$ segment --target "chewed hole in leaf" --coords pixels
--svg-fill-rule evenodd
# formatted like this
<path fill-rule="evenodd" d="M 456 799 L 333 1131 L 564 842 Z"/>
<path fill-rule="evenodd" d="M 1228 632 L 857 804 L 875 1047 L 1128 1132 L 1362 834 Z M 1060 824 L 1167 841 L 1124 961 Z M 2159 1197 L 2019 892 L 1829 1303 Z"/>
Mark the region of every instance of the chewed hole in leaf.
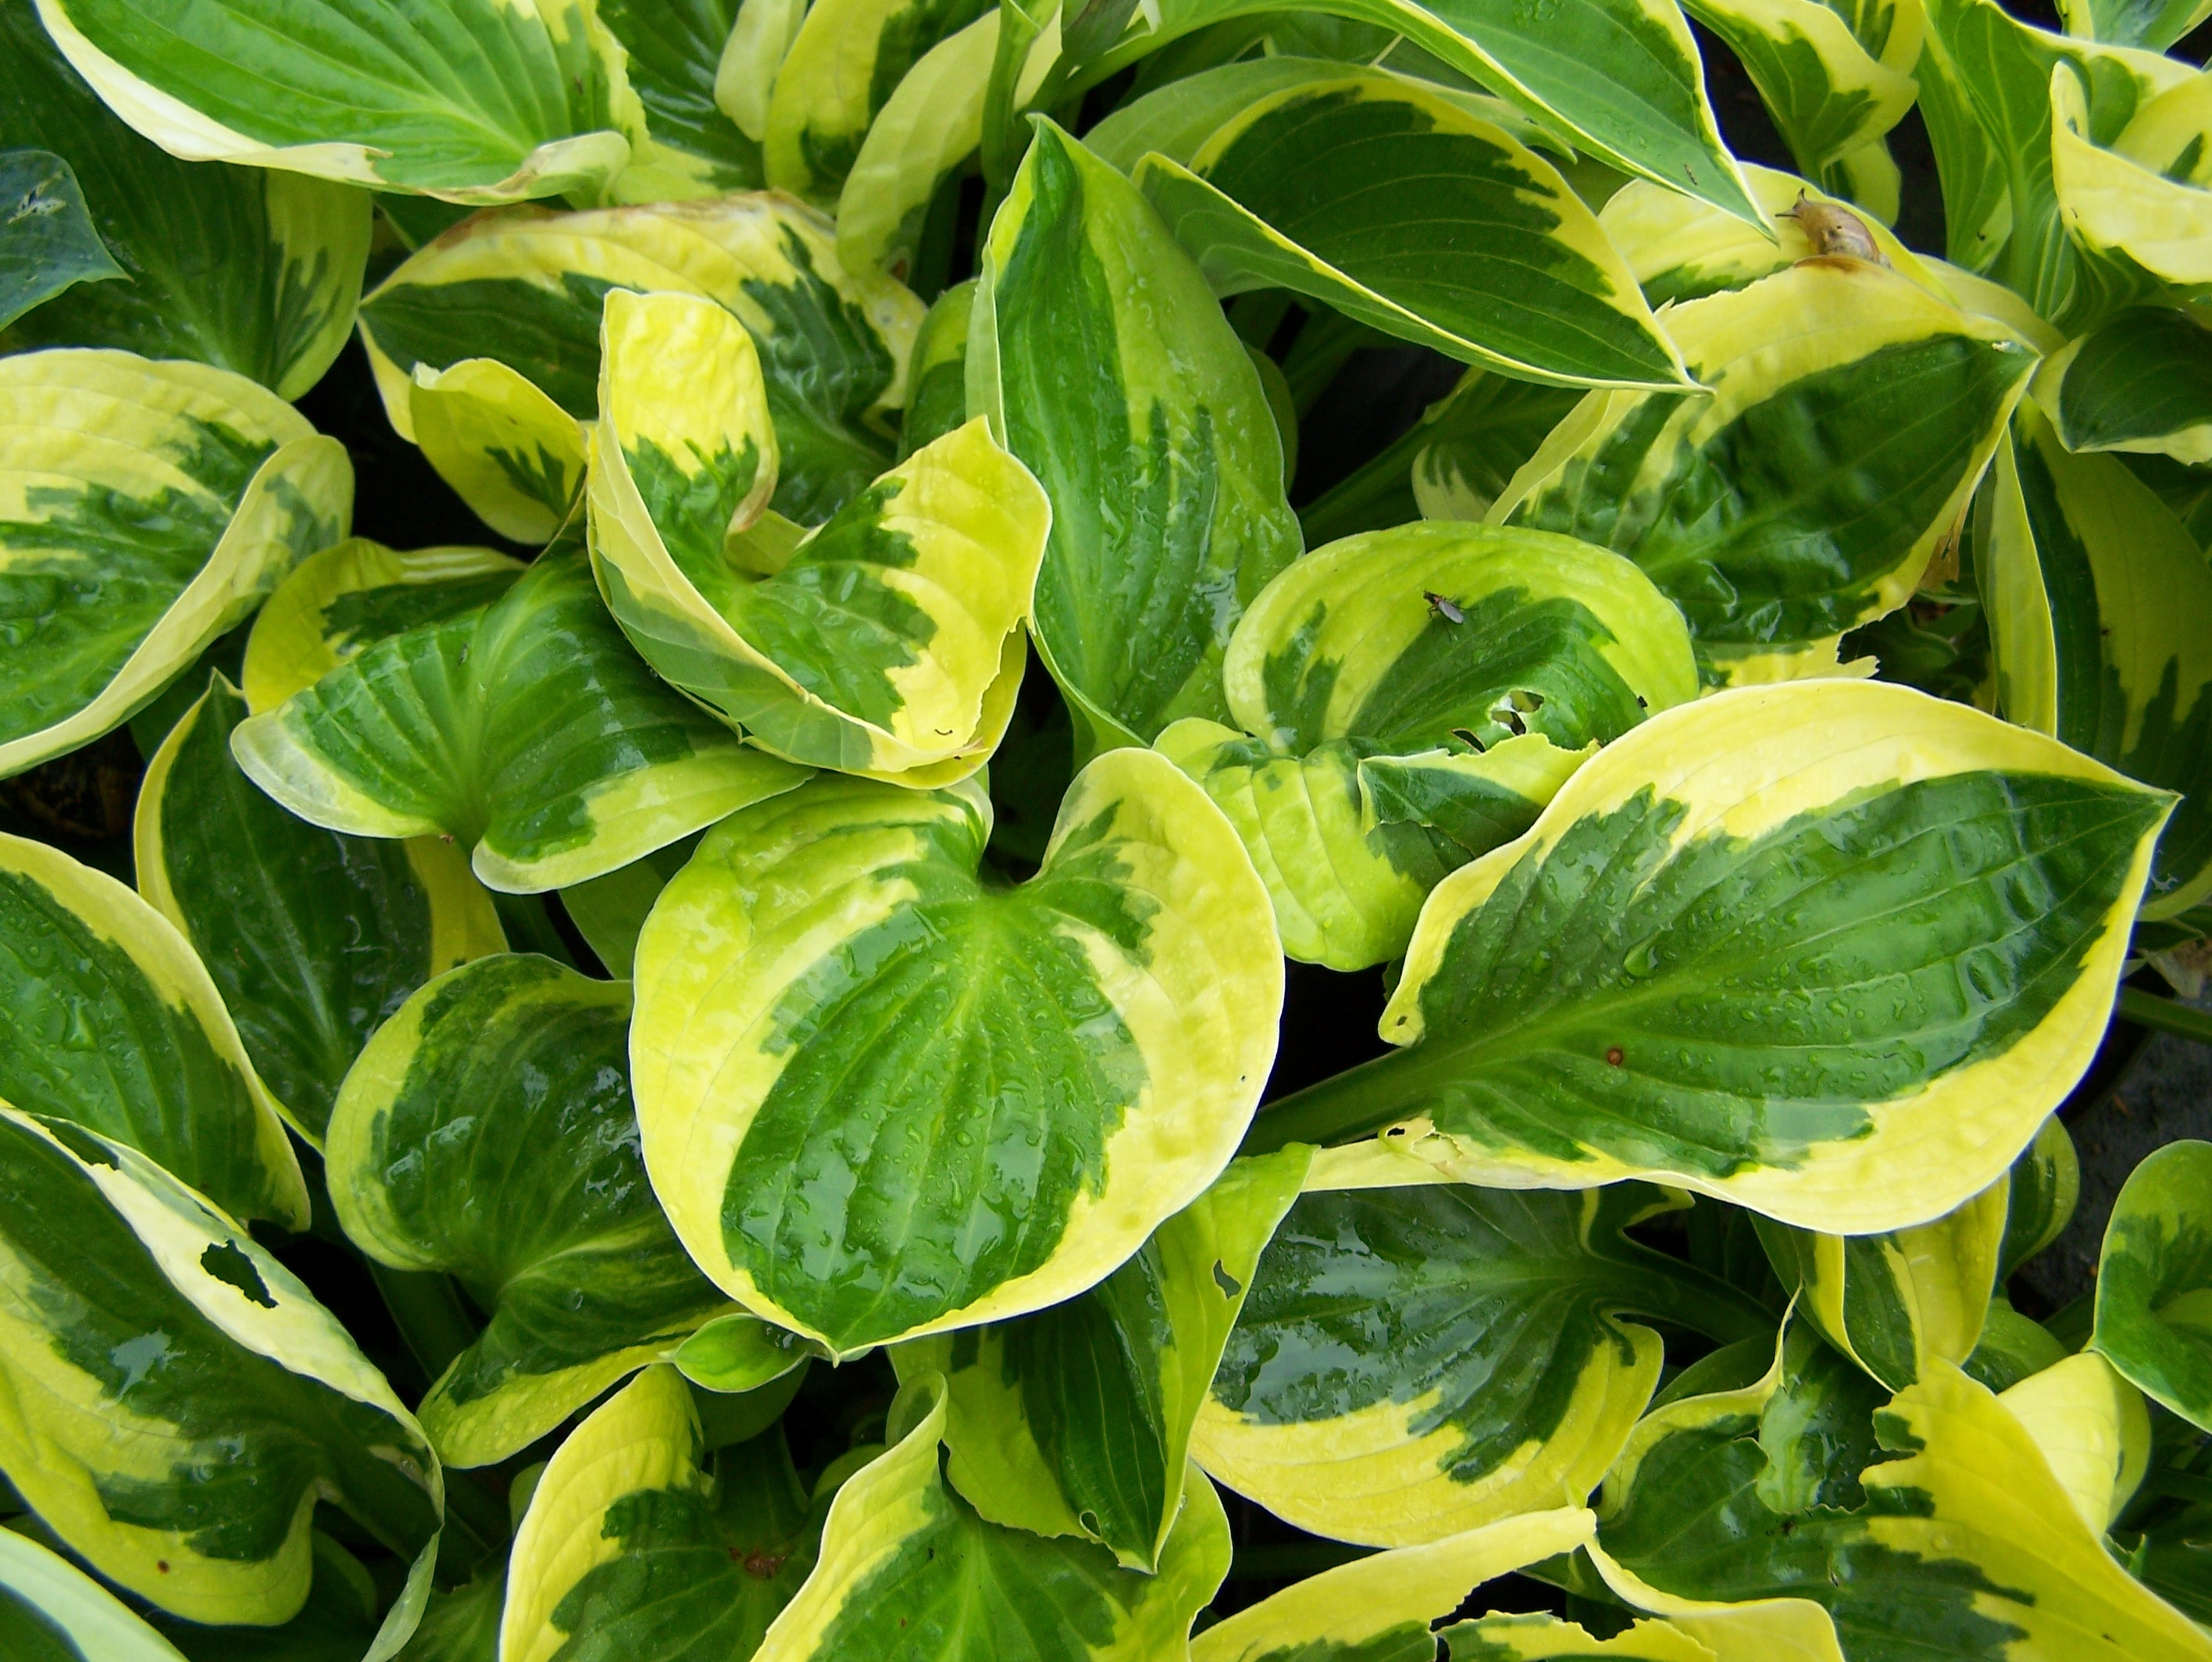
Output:
<path fill-rule="evenodd" d="M 207 1247 L 199 1259 L 201 1268 L 211 1277 L 238 1289 L 247 1300 L 264 1308 L 275 1309 L 276 1302 L 249 1257 L 234 1243 L 218 1242 Z"/>

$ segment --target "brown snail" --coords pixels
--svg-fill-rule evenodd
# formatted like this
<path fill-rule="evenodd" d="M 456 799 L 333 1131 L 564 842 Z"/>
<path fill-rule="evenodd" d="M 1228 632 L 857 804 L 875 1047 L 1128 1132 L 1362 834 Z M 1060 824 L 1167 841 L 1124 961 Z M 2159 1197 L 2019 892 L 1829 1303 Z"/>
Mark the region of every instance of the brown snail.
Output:
<path fill-rule="evenodd" d="M 1845 256 L 1886 267 L 1890 264 L 1862 218 L 1837 203 L 1813 201 L 1801 190 L 1794 206 L 1776 216 L 1793 219 L 1808 240 L 1811 258 Z"/>

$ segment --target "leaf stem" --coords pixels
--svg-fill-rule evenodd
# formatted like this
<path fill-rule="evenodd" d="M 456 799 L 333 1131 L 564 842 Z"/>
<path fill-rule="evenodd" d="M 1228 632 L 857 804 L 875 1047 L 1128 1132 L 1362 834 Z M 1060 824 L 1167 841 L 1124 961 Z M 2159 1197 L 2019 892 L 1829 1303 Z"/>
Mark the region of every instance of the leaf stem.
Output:
<path fill-rule="evenodd" d="M 370 1259 L 368 1268 L 404 1344 L 434 1384 L 456 1357 L 477 1339 L 478 1331 L 450 1277 L 441 1272 L 399 1271 Z"/>
<path fill-rule="evenodd" d="M 2130 987 L 2120 989 L 2115 1012 L 2119 1018 L 2156 1031 L 2168 1033 L 2202 1043 L 2212 1044 L 2212 1013 Z"/>

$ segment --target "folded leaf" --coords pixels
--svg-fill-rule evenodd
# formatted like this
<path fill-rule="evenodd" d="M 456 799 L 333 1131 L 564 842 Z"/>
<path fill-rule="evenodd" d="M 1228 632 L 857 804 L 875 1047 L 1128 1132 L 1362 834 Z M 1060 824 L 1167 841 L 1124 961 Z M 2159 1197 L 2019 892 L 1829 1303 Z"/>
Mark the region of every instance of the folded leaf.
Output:
<path fill-rule="evenodd" d="M 1506 379 L 1487 371 L 1471 371 L 1449 397 L 1427 411 L 1419 429 L 1420 443 L 1411 460 L 1410 483 L 1419 517 L 1431 519 L 1480 520 L 1516 473 L 1578 401 L 1574 391 Z"/>
<path fill-rule="evenodd" d="M 0 149 L 0 330 L 7 329 L 27 312 L 79 283 L 125 279 L 127 276 L 110 256 L 85 207 L 80 186 L 68 161 L 47 149 Z"/>
<path fill-rule="evenodd" d="M 60 349 L 0 358 L 0 611 L 18 620 L 0 640 L 0 777 L 86 744 L 124 722 L 252 608 L 295 561 L 343 536 L 351 508 L 353 476 L 344 449 L 268 391 L 238 374 L 192 363 L 150 361 L 122 351 Z"/>
<path fill-rule="evenodd" d="M 2000 1290 L 2019 1267 L 2054 1243 L 2072 1218 L 2080 1196 L 2081 1174 L 2075 1147 L 2063 1121 L 2055 1113 L 2047 1119 L 2010 1170 L 2004 1227 L 1996 1283 Z"/>
<path fill-rule="evenodd" d="M 1307 1194 L 1291 1208 L 1262 1259 L 1193 1438 L 1194 1457 L 1217 1479 L 1298 1527 L 1336 1538 L 1397 1547 L 1434 1542 L 1519 1513 L 1588 1495 L 1622 1447 L 1658 1380 L 1662 1348 L 1657 1332 L 1619 1319 L 1631 1312 L 1683 1322 L 1725 1341 L 1770 1331 L 1771 1316 L 1723 1282 L 1627 1240 L 1622 1229 L 1667 1204 L 1650 1190 L 1634 1186 L 1573 1196 L 1431 1184 Z"/>
<path fill-rule="evenodd" d="M 0 1428 L 0 1469 L 49 1528 L 104 1576 L 160 1608 L 196 1622 L 276 1624 L 294 1616 L 308 1593 L 313 1503 L 328 1498 L 413 1568 L 416 1590 L 394 1607 L 395 1649 L 425 1594 L 444 1504 L 439 1464 L 414 1421 L 335 1319 L 243 1228 L 129 1146 L 70 1125 L 0 1108 L 0 1229 L 8 1265 L 0 1310 L 0 1376 L 16 1410 Z"/>
<path fill-rule="evenodd" d="M 630 1001 L 627 984 L 592 980 L 537 955 L 483 957 L 423 986 L 376 1034 L 348 1077 L 331 1119 L 327 1159 L 331 1202 L 348 1234 L 368 1255 L 395 1269 L 453 1273 L 490 1320 L 435 1383 L 420 1407 L 425 1430 L 449 1465 L 488 1465 L 519 1451 L 635 1369 L 662 1356 L 726 1303 L 684 1257 L 653 1198 L 641 1162 L 625 1063 Z"/>
<path fill-rule="evenodd" d="M 1194 1467 L 1187 1469 L 1180 1513 L 1153 1576 L 1119 1568 L 1103 1549 L 1085 1541 L 1043 1538 L 983 1521 L 942 1480 L 938 1448 L 945 1422 L 945 1387 L 940 1377 L 925 1374 L 905 1384 L 890 1414 L 891 1447 L 847 1482 L 830 1507 L 817 1562 L 802 1587 L 770 1628 L 753 1662 L 804 1662 L 865 1656 L 899 1657 L 918 1662 L 995 1662 L 1024 1644 L 1034 1654 L 1140 1662 L 1182 1653 L 1192 1620 L 1221 1583 L 1231 1557 L 1227 1521 L 1212 1487 Z"/>
<path fill-rule="evenodd" d="M 898 459 L 902 461 L 926 445 L 963 425 L 968 418 L 965 386 L 967 348 L 977 282 L 974 278 L 947 288 L 932 306 L 915 339 L 908 375 L 908 399 L 902 426 Z"/>
<path fill-rule="evenodd" d="M 19 1662 L 85 1662 L 97 1657 L 106 1662 L 184 1662 L 177 1651 L 157 1632 L 104 1587 L 64 1558 L 13 1530 L 0 1531 L 0 1641 Z"/>
<path fill-rule="evenodd" d="M 1319 11 L 1387 30 L 1508 100 L 1543 125 L 1560 130 L 1581 152 L 1755 221 L 1757 216 L 1735 161 L 1721 142 L 1705 93 L 1703 69 L 1686 22 L 1676 7 L 1645 0 L 1585 0 L 1540 13 L 1484 0 L 1325 0 Z M 1115 44 L 1083 69 L 1083 82 L 1091 84 L 1176 39 L 1211 25 L 1279 9 L 1278 0 L 1164 0 L 1154 9 L 1136 9 Z"/>
<path fill-rule="evenodd" d="M 1711 676 L 1738 682 L 1832 671 L 1838 636 L 1901 605 L 1915 590 L 1937 544 L 1963 513 L 2033 368 L 2033 355 L 2001 324 L 1944 305 L 1898 274 L 1856 259 L 1810 260 L 1735 291 L 1674 306 L 1668 325 L 1709 396 L 1595 392 L 1568 418 L 1490 511 L 1492 519 L 1567 533 L 1629 555 L 1682 610 Z"/>
<path fill-rule="evenodd" d="M 2067 448 L 2073 452 L 2113 451 L 2162 454 L 2186 464 L 2212 464 L 2212 330 L 2180 309 L 2145 307 L 2124 312 L 2070 344 L 2041 372 L 2056 385 L 2049 411 Z"/>
<path fill-rule="evenodd" d="M 2072 238 L 2091 252 L 2139 269 L 2167 283 L 2194 288 L 2212 282 L 2212 161 L 2205 154 L 2212 137 L 2212 76 L 2199 75 L 2143 103 L 2108 149 L 2097 143 L 2087 93 L 2072 64 L 2062 64 L 2052 70 L 2050 86 L 2053 180 L 2057 210 Z"/>
<path fill-rule="evenodd" d="M 185 161 L 229 161 L 475 204 L 560 194 L 593 197 L 625 167 L 642 125 L 621 51 L 587 0 L 538 0 L 526 7 L 489 0 L 450 0 L 429 14 L 405 5 L 349 5 L 330 0 L 38 0 L 39 14 L 63 53 L 108 105 L 145 136 Z"/>
<path fill-rule="evenodd" d="M 501 1662 L 544 1662 L 583 1653 L 643 1659 L 754 1656 L 762 1637 L 811 1568 L 817 1522 L 810 1529 L 807 1501 L 780 1431 L 708 1454 L 690 1392 L 671 1368 L 651 1367 L 606 1401 L 560 1445 L 538 1484 L 511 1550 L 508 1593 L 499 1628 Z"/>
<path fill-rule="evenodd" d="M 189 940 L 222 992 L 258 1077 L 318 1149 L 345 1073 L 378 1026 L 428 979 L 506 946 L 497 913 L 458 847 L 431 836 L 399 843 L 348 837 L 314 826 L 283 810 L 240 772 L 230 751 L 230 733 L 247 713 L 238 692 L 218 672 L 150 761 L 135 809 L 135 856 L 138 891 Z"/>
<path fill-rule="evenodd" d="M 2152 1426 L 2142 1393 L 2120 1376 L 2101 1354 L 2087 1350 L 2063 1359 L 2002 1392 L 1997 1399 L 2027 1430 L 2089 1531 L 2100 1536 L 2115 1522 L 2144 1477 L 2150 1453 Z"/>
<path fill-rule="evenodd" d="M 836 198 L 838 252 L 848 269 L 886 271 L 895 277 L 905 276 L 919 246 L 925 219 L 940 189 L 975 153 L 982 136 L 987 90 L 1000 39 L 1000 13 L 994 8 L 932 45 L 900 79 L 869 124 Z"/>
<path fill-rule="evenodd" d="M 1097 1286 L 1060 1306 L 968 1333 L 913 1341 L 893 1355 L 902 1378 L 935 1370 L 946 1377 L 948 1477 L 963 1498 L 988 1520 L 1044 1536 L 1086 1536 L 1108 1546 L 1125 1568 L 1152 1572 L 1180 1510 L 1191 1431 L 1263 1246 L 1304 1181 L 1310 1150 L 1298 1147 L 1231 1166 L 1203 1196 L 1159 1227 L 1139 1253 Z"/>
<path fill-rule="evenodd" d="M 596 17 L 626 52 L 628 81 L 643 109 L 644 142 L 634 142 L 629 166 L 612 185 L 611 195 L 625 202 L 665 202 L 757 187 L 764 182 L 759 143 L 739 129 L 716 103 L 717 72 L 744 0 L 597 0 Z"/>
<path fill-rule="evenodd" d="M 1194 1662 L 1435 1662 L 1437 1637 L 1431 1625 L 1456 1611 L 1473 1589 L 1502 1574 L 1579 1546 L 1591 1538 L 1592 1518 L 1579 1507 L 1532 1512 L 1427 1544 L 1376 1554 L 1324 1571 L 1243 1609 L 1206 1630 L 1190 1646 Z"/>
<path fill-rule="evenodd" d="M 1021 634 L 1052 514 L 1042 490 L 977 420 L 914 453 L 781 556 L 767 576 L 740 570 L 726 554 L 726 537 L 756 520 L 778 476 L 776 441 L 752 338 L 726 310 L 688 295 L 616 294 L 605 303 L 600 417 L 589 504 L 594 568 L 617 622 L 659 674 L 770 751 L 796 761 L 917 784 L 950 784 L 981 766 L 1004 732 L 1024 657 Z"/>
<path fill-rule="evenodd" d="M 816 0 L 792 40 L 770 95 L 763 154 L 770 185 L 825 208 L 833 206 L 874 122 L 902 82 L 931 49 L 969 27 L 988 9 L 988 0 Z"/>
<path fill-rule="evenodd" d="M 2161 52 L 2188 33 L 2212 11 L 2206 0 L 2069 0 L 2058 9 L 2069 33 L 2087 39 Z"/>
<path fill-rule="evenodd" d="M 1095 155 L 1125 173 L 1133 173 L 1146 155 L 1155 153 L 1188 167 L 1212 136 L 1246 111 L 1282 90 L 1343 78 L 1354 66 L 1319 58 L 1273 52 L 1219 64 L 1170 81 L 1125 102 L 1086 131 L 1083 143 Z"/>
<path fill-rule="evenodd" d="M 1648 1418 L 1607 1484 L 1594 1557 L 1615 1592 L 1642 1609 L 1711 1598 L 1825 1606 L 1850 1662 L 1902 1662 L 1927 1655 L 1934 1635 L 1947 1653 L 2025 1659 L 2197 1658 L 2212 1655 L 2212 1640 L 2129 1575 L 2080 1515 L 2027 1428 L 1985 1389 L 1942 1362 L 1883 1408 L 1844 1383 L 1858 1378 L 1839 1357 L 1821 1357 L 1799 1350 L 1750 1391 L 1680 1399 Z"/>
<path fill-rule="evenodd" d="M 1051 124 L 1043 122 L 988 238 L 967 359 L 967 409 L 983 415 L 1042 485 L 1054 508 L 1052 532 L 1036 592 L 1034 629 L 1042 656 L 1079 714 L 1079 755 L 1117 743 L 1147 743 L 1177 717 L 1225 715 L 1218 688 L 1220 656 L 1240 611 L 1299 550 L 1298 528 L 1285 499 L 1280 446 L 1257 373 L 1198 271 L 1134 186 Z"/>
<path fill-rule="evenodd" d="M 744 135 L 757 143 L 765 137 L 774 82 L 808 9 L 809 0 L 753 0 L 741 5 L 715 70 L 714 100 Z"/>
<path fill-rule="evenodd" d="M 492 889 L 520 893 L 575 883 L 614 870 L 765 796 L 793 788 L 804 773 L 741 743 L 726 729 L 665 686 L 635 655 L 601 604 L 581 549 L 550 550 L 494 601 L 381 638 L 277 707 L 253 715 L 234 731 L 232 750 L 248 777 L 294 813 L 334 831 L 386 838 L 441 834 L 470 846 L 477 876 Z"/>
<path fill-rule="evenodd" d="M 1686 381 L 1681 361 L 1590 212 L 1552 167 L 1505 131 L 1419 85 L 1380 72 L 1347 70 L 1338 77 L 1281 88 L 1239 111 L 1202 144 L 1187 167 L 1166 156 L 1140 161 L 1133 177 L 1219 294 L 1277 286 L 1305 294 L 1391 335 L 1519 376 L 1566 384 L 1674 387 Z"/>
<path fill-rule="evenodd" d="M 1273 1058 L 1283 969 L 1265 895 L 1231 829 L 1199 791 L 1159 756 L 1136 750 L 1098 758 L 1071 786 L 1037 876 L 1009 889 L 978 875 L 990 816 L 976 783 L 932 793 L 830 776 L 725 820 L 663 893 L 638 942 L 632 1062 L 647 1166 L 679 1237 L 709 1276 L 742 1304 L 841 1353 L 1042 1309 L 1098 1283 L 1215 1180 L 1243 1133 Z"/>
<path fill-rule="evenodd" d="M 2212 893 L 2212 571 L 2189 532 L 2117 457 L 2070 454 L 2037 411 L 2027 410 L 2001 453 L 1977 547 L 1976 577 L 1987 606 L 1999 703 L 2009 720 L 2051 735 L 2142 781 L 2182 793 L 2171 821 L 2160 837 L 2143 914 L 2169 917 Z"/>
<path fill-rule="evenodd" d="M 1890 1391 L 1900 1390 L 1925 1374 L 1933 1361 L 1962 1365 L 1977 1348 L 1990 1300 L 2007 1221 L 2009 1182 L 2001 1180 L 1942 1217 L 1910 1228 L 1875 1234 L 1819 1234 L 1758 1218 L 1759 1234 L 1782 1283 L 1796 1293 L 1796 1307 L 1821 1335 Z"/>
<path fill-rule="evenodd" d="M 1580 1187 L 1647 1175 L 1822 1233 L 1866 1234 L 1940 1216 L 1996 1180 L 2086 1068 L 2104 1031 L 2154 840 L 2172 802 L 2045 738 L 1963 707 L 1880 682 L 1830 680 L 1736 690 L 1662 713 L 1607 747 L 1571 778 L 1525 837 L 1455 871 L 1430 897 L 1380 1030 L 1403 1050 L 1285 1100 L 1262 1117 L 1249 1149 L 1389 1129 L 1385 1143 L 1458 1180 Z"/>
<path fill-rule="evenodd" d="M 41 1114 L 73 1122 L 137 1149 L 236 1216 L 307 1227 L 308 1193 L 275 1103 L 258 1078 L 217 988 L 192 948 L 169 921 L 122 884 L 43 843 L 0 835 L 0 1099 Z"/>
<path fill-rule="evenodd" d="M 410 428 L 426 460 L 486 524 L 510 541 L 541 546 L 553 539 L 570 517 L 584 485 L 587 460 L 586 429 L 522 374 L 495 359 L 471 357 L 440 370 L 418 361 L 405 395 Z"/>
<path fill-rule="evenodd" d="M 2097 1279 L 2094 1346 L 2142 1392 L 2200 1428 L 2212 1430 L 2212 1223 L 2208 1223 L 2207 1183 L 2212 1181 L 2212 1143 L 2185 1139 L 2166 1144 L 2143 1159 L 2124 1184 L 2106 1229 Z"/>
<path fill-rule="evenodd" d="M 904 367 L 924 310 L 915 296 L 890 279 L 842 266 L 829 220 L 779 194 L 761 191 L 672 204 L 565 214 L 527 207 L 475 217 L 422 249 L 362 300 L 361 325 L 388 416 L 401 435 L 413 438 L 411 379 L 419 366 L 446 370 L 466 359 L 491 358 L 518 372 L 576 422 L 597 418 L 602 300 L 611 288 L 689 294 L 715 300 L 743 322 L 758 349 L 781 459 L 776 509 L 806 524 L 824 519 L 877 475 L 891 458 L 888 414 L 904 402 Z"/>

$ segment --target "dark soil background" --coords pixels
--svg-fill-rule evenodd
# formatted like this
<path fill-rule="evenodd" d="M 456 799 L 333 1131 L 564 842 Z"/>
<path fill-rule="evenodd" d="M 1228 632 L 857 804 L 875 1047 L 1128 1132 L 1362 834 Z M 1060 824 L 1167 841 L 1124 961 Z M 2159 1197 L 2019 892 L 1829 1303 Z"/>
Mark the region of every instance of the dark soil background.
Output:
<path fill-rule="evenodd" d="M 2064 1107 L 2084 1173 L 2081 1209 L 2057 1245 L 2014 1279 L 2013 1299 L 2027 1314 L 2048 1317 L 2088 1291 L 2106 1218 L 2121 1181 L 2142 1156 L 2173 1137 L 2212 1136 L 2212 1048 L 2118 1023 L 2112 1030 L 2094 1068 Z M 300 407 L 319 428 L 345 441 L 357 472 L 356 533 L 403 549 L 453 543 L 501 545 L 386 422 L 357 340 Z M 1293 502 L 1303 507 L 1402 434 L 1461 374 L 1461 366 L 1419 349 L 1391 347 L 1354 351 L 1303 420 Z M 0 786 L 0 828 L 40 838 L 130 881 L 129 811 L 142 763 L 127 731 Z M 1381 970 L 1351 976 L 1291 963 L 1272 1100 L 1382 1052 L 1375 1028 L 1385 998 Z M 427 1385 L 358 1254 L 327 1224 L 312 1235 L 270 1243 L 320 1294 L 410 1400 Z M 854 1443 L 879 1439 L 894 1381 L 880 1356 L 837 1370 L 814 1368 L 783 1422 L 800 1467 L 819 1469 Z M 1237 1545 L 1236 1563 L 1214 1608 L 1224 1616 L 1307 1574 L 1360 1555 L 1358 1550 L 1309 1537 L 1224 1490 Z M 1030 841 L 1057 798 L 1038 787 L 1066 774 L 1064 725 L 1054 692 L 1033 662 L 1014 740 L 1036 749 L 1029 790 L 1008 783 L 999 793 L 1010 844 Z M 1700 28 L 1713 102 L 1729 146 L 1743 159 L 1787 168 L 1791 165 L 1748 79 L 1726 48 Z M 1910 246 L 1939 253 L 1943 247 L 1942 206 L 1926 133 L 1916 112 L 1891 136 L 1905 179 L 1899 234 Z M 599 967 L 550 896 L 503 909 L 514 944 Z M 456 1510 L 497 1522 L 512 1473 L 550 1450 L 549 1442 L 484 1473 L 452 1474 Z M 1565 1594 L 1517 1576 L 1485 1589 L 1482 1607 L 1567 1609 Z M 972 243 L 978 203 L 972 186 L 961 207 L 956 270 Z M 2179 50 L 2201 64 L 2212 43 L 2209 24 Z M 2056 13 L 2039 0 L 2013 9 L 2055 27 Z"/>

